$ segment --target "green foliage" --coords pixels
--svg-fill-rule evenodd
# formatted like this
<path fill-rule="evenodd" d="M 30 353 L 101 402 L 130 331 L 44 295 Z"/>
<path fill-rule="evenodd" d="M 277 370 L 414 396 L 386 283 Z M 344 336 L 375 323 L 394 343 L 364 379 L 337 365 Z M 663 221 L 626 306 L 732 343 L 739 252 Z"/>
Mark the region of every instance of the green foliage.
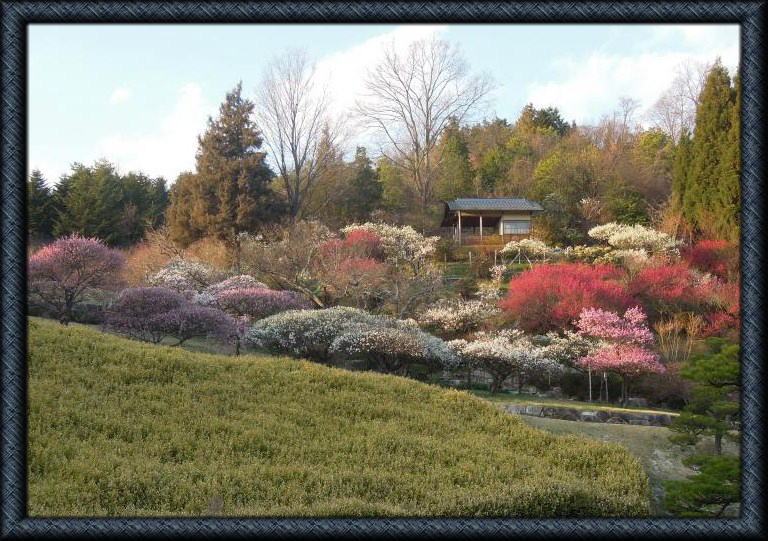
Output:
<path fill-rule="evenodd" d="M 258 151 L 263 141 L 251 117 L 255 104 L 241 96 L 241 83 L 237 84 L 221 104 L 217 119 L 209 118 L 207 131 L 200 137 L 196 163 L 196 172 L 181 175 L 171 190 L 171 200 L 167 218 L 172 238 L 184 246 L 208 234 L 225 242 L 232 251 L 235 261 L 239 260 L 239 233 L 257 230 L 261 226 L 278 218 L 282 209 L 276 195 L 268 186 L 273 174 L 265 162 L 266 153 Z"/>
<path fill-rule="evenodd" d="M 66 328 L 32 317 L 29 326 L 28 509 L 30 516 L 201 516 L 215 512 L 230 516 L 423 516 L 528 517 L 645 516 L 649 510 L 648 480 L 637 460 L 619 446 L 572 436 L 564 437 L 541 432 L 480 399 L 394 376 L 352 373 L 295 360 L 260 356 L 224 357 L 129 341 L 75 325 Z"/>
<path fill-rule="evenodd" d="M 728 507 L 739 502 L 741 498 L 740 465 L 739 457 L 732 455 L 715 456 L 695 455 L 683 461 L 686 465 L 695 467 L 697 471 L 689 480 L 681 481 L 667 481 L 665 485 L 666 491 L 664 503 L 668 510 L 682 517 L 720 517 Z"/>
<path fill-rule="evenodd" d="M 523 130 L 548 130 L 555 133 L 561 137 L 567 134 L 570 129 L 569 124 L 562 118 L 558 109 L 553 107 L 549 107 L 541 109 L 537 109 L 531 104 L 527 104 L 523 109 L 520 117 L 517 122 L 517 127 Z"/>
<path fill-rule="evenodd" d="M 441 161 L 438 174 L 439 174 L 436 190 L 438 198 L 442 200 L 449 200 L 462 197 L 466 197 L 472 195 L 474 174 L 469 159 L 469 148 L 464 134 L 456 123 L 452 123 L 446 128 L 438 151 L 441 155 Z"/>
<path fill-rule="evenodd" d="M 733 86 L 727 71 L 718 60 L 709 72 L 700 96 L 692 145 L 690 151 L 690 163 L 684 184 L 676 183 L 676 190 L 684 190 L 677 197 L 681 198 L 683 214 L 701 233 L 717 238 L 732 240 L 738 239 L 739 213 L 739 143 L 740 84 Z"/>
<path fill-rule="evenodd" d="M 351 223 L 369 220 L 372 211 L 381 205 L 383 194 L 383 187 L 378 177 L 377 171 L 372 166 L 372 162 L 368 156 L 365 147 L 357 147 L 354 161 L 348 167 L 350 176 L 348 193 L 344 193 L 345 199 L 339 203 L 345 223 Z"/>
<path fill-rule="evenodd" d="M 671 441 L 684 445 L 695 445 L 702 437 L 709 436 L 714 437 L 716 454 L 722 453 L 722 437 L 730 436 L 739 429 L 739 421 L 740 407 L 738 395 L 740 388 L 740 375 L 739 346 L 718 338 L 711 338 L 708 342 L 711 353 L 692 356 L 679 372 L 682 377 L 697 384 L 693 390 L 689 403 L 681 414 L 670 426 L 670 430 L 677 433 L 671 437 Z"/>
<path fill-rule="evenodd" d="M 90 167 L 77 163 L 73 164 L 71 173 L 61 179 L 56 188 L 54 196 L 58 212 L 53 231 L 58 237 L 75 233 L 83 236 L 100 238 L 109 245 L 127 245 L 135 243 L 142 239 L 145 231 L 162 223 L 164 210 L 167 204 L 167 192 L 164 178 L 152 179 L 141 173 L 130 173 L 121 177 L 110 162 L 101 160 Z"/>
<path fill-rule="evenodd" d="M 44 178 L 39 170 L 33 170 L 27 183 L 27 230 L 29 235 L 44 237 L 50 237 L 53 231 L 55 208 L 53 195 L 51 189 L 47 186 Z"/>

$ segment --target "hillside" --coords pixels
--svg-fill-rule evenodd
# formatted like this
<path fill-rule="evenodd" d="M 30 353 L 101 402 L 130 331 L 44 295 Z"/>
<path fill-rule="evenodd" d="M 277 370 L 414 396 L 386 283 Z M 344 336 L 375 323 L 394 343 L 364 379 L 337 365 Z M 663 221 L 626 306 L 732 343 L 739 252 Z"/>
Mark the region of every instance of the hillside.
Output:
<path fill-rule="evenodd" d="M 76 325 L 65 327 L 43 319 L 29 318 L 29 444 L 28 509 L 31 516 L 231 515 L 260 516 L 635 516 L 648 514 L 649 492 L 647 477 L 637 460 L 617 445 L 543 432 L 467 393 L 446 390 L 398 377 L 346 371 L 288 359 L 256 356 L 225 357 L 130 341 Z"/>

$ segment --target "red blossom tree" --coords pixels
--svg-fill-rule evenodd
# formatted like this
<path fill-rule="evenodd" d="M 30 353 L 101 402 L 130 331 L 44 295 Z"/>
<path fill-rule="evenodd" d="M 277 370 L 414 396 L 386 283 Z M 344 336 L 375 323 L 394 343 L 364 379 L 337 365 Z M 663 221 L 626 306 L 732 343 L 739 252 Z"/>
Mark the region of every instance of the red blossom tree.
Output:
<path fill-rule="evenodd" d="M 734 245 L 723 240 L 702 240 L 692 246 L 683 249 L 681 252 L 683 259 L 691 266 L 704 272 L 710 273 L 715 275 L 722 279 L 728 279 L 730 275 L 735 274 L 738 268 L 738 253 L 737 249 Z"/>
<path fill-rule="evenodd" d="M 596 307 L 612 310 L 622 310 L 633 304 L 623 281 L 625 274 L 621 269 L 612 265 L 589 265 L 573 263 L 565 264 L 542 264 L 523 272 L 509 282 L 507 297 L 500 304 L 510 318 L 516 320 L 519 327 L 525 331 L 542 333 L 568 327 L 579 315 L 582 309 L 588 307 Z"/>
<path fill-rule="evenodd" d="M 347 233 L 343 241 L 343 246 L 349 254 L 351 256 L 359 258 L 372 258 L 380 260 L 384 257 L 381 238 L 373 232 L 361 229 L 355 229 Z"/>
<path fill-rule="evenodd" d="M 592 371 L 617 373 L 622 379 L 622 405 L 627 402 L 629 386 L 632 379 L 642 374 L 665 372 L 665 367 L 660 363 L 659 356 L 645 347 L 653 343 L 654 338 L 646 323 L 647 317 L 639 306 L 626 310 L 623 317 L 614 312 L 590 308 L 584 309 L 576 323 L 579 333 L 603 341 L 603 345 L 590 354 L 578 359 L 577 365 Z"/>
<path fill-rule="evenodd" d="M 30 301 L 54 313 L 60 322 L 65 325 L 72 320 L 75 307 L 84 300 L 87 293 L 93 290 L 115 290 L 120 284 L 120 273 L 124 264 L 124 258 L 119 252 L 106 246 L 98 239 L 72 235 L 60 239 L 34 253 L 28 260 L 28 291 Z"/>

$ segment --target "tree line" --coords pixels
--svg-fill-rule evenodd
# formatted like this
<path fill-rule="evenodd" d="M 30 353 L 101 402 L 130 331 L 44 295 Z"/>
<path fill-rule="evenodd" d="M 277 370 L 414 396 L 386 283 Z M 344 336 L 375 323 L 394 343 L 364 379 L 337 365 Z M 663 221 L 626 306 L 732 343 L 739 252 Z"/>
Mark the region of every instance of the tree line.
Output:
<path fill-rule="evenodd" d="M 164 179 L 152 179 L 140 173 L 118 174 L 113 166 L 103 160 L 89 167 L 78 164 L 51 190 L 37 170 L 29 178 L 28 223 L 30 235 L 58 236 L 73 232 L 101 238 L 111 245 L 128 245 L 140 240 L 146 230 L 166 223 L 174 240 L 183 246 L 208 235 L 223 241 L 237 259 L 240 234 L 256 232 L 275 222 L 315 219 L 335 228 L 355 221 L 376 220 L 412 225 L 423 232 L 436 230 L 444 201 L 458 197 L 525 197 L 541 203 L 545 211 L 536 224 L 536 235 L 550 243 L 588 243 L 587 230 L 601 222 L 652 224 L 673 234 L 734 240 L 738 239 L 740 84 L 717 60 L 712 66 L 682 66 L 673 84 L 649 112 L 652 128 L 640 127 L 637 101 L 623 97 L 615 110 L 590 127 L 566 121 L 556 107 L 538 108 L 529 103 L 514 122 L 500 118 L 472 121 L 493 86 L 488 76 L 472 75 L 457 49 L 442 40 L 427 40 L 414 43 L 405 53 L 389 46 L 381 62 L 369 72 L 365 93 L 355 105 L 354 115 L 382 139 L 375 162 L 366 148 L 358 146 L 352 160 L 344 160 L 350 118 L 332 115 L 331 100 L 305 56 L 294 52 L 278 58 L 266 68 L 253 102 L 243 96 L 241 83 L 231 90 L 199 139 L 195 170 L 182 173 L 168 190 Z"/>

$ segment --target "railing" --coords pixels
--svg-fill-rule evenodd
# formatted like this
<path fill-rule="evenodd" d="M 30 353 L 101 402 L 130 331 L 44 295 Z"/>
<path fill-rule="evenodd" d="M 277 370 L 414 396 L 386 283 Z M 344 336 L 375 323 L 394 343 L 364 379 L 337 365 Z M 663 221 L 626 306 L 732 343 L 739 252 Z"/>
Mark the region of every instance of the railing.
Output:
<path fill-rule="evenodd" d="M 461 243 L 462 245 L 485 246 L 490 246 L 497 245 L 502 246 L 511 241 L 524 239 L 529 237 L 529 234 L 511 234 L 501 235 L 495 234 L 497 235 L 483 235 L 482 237 L 478 235 L 462 235 Z"/>

